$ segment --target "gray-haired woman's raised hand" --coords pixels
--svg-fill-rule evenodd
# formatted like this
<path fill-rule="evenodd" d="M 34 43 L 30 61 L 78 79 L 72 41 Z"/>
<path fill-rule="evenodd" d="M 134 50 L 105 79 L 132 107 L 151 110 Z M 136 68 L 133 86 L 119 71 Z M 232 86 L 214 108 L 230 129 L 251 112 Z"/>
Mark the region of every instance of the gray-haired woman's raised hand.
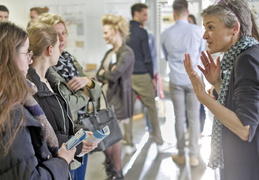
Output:
<path fill-rule="evenodd" d="M 220 57 L 217 58 L 216 63 L 214 61 L 211 55 L 207 50 L 205 54 L 205 52 L 202 52 L 201 59 L 202 63 L 204 67 L 204 68 L 198 65 L 198 67 L 204 75 L 207 81 L 211 84 L 218 89 L 220 87 L 221 83 L 220 70 L 220 65 L 219 67 L 220 61 Z"/>

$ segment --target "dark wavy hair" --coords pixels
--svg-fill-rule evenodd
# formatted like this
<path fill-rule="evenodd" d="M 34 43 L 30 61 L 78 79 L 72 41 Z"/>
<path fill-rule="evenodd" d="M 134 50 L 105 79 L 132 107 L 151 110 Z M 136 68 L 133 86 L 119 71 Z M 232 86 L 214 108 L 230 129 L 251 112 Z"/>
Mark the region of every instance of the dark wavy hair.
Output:
<path fill-rule="evenodd" d="M 135 13 L 136 12 L 141 12 L 143 8 L 144 9 L 147 9 L 148 7 L 146 4 L 142 3 L 137 3 L 131 6 L 131 14 L 133 18 Z"/>

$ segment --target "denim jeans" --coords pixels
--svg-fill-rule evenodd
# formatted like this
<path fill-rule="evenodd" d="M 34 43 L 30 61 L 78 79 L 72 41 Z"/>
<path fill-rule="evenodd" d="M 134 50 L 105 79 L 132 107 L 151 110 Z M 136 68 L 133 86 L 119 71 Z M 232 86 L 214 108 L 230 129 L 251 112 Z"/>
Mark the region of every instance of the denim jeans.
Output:
<path fill-rule="evenodd" d="M 189 128 L 189 152 L 190 156 L 198 156 L 199 149 L 198 142 L 199 137 L 200 133 L 200 103 L 197 98 L 193 90 L 193 89 L 192 85 L 180 86 L 175 85 L 171 83 L 170 84 L 170 95 L 173 103 L 175 118 L 175 130 L 177 141 L 177 145 L 178 153 L 180 156 L 184 155 L 185 141 L 185 126 L 186 118 L 188 118 Z"/>
<path fill-rule="evenodd" d="M 73 180 L 85 180 L 86 168 L 87 168 L 88 154 L 86 154 L 85 156 L 84 154 L 83 161 L 83 162 L 81 166 L 76 169 L 72 170 L 70 170 L 71 176 Z"/>

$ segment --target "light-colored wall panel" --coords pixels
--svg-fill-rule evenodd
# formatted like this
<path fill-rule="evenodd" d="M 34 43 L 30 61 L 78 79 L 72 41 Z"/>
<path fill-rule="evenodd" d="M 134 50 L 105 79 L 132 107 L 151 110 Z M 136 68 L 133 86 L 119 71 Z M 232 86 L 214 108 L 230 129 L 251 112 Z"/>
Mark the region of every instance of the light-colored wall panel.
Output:
<path fill-rule="evenodd" d="M 46 6 L 50 8 L 50 13 L 56 13 L 61 15 L 68 20 L 69 41 L 67 49 L 71 54 L 75 55 L 78 60 L 83 66 L 87 63 L 95 63 L 99 66 L 100 62 L 102 59 L 106 51 L 110 46 L 106 45 L 102 37 L 102 28 L 101 19 L 104 14 L 108 12 L 113 13 L 119 14 L 124 16 L 128 19 L 130 19 L 130 6 L 136 2 L 140 2 L 140 0 L 100 0 L 102 1 L 94 0 L 43 0 L 39 1 L 31 0 L 0 0 L 0 4 L 6 5 L 10 12 L 10 21 L 12 21 L 25 29 L 29 21 L 29 10 L 31 7 L 38 6 L 42 7 Z"/>

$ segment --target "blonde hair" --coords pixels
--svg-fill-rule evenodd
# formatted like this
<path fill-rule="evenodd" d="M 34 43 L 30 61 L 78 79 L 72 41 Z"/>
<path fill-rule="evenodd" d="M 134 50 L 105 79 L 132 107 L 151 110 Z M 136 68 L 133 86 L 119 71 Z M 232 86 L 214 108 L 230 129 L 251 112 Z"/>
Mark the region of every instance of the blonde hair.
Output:
<path fill-rule="evenodd" d="M 119 30 L 120 33 L 123 39 L 126 40 L 129 34 L 129 24 L 127 20 L 122 16 L 120 16 L 112 14 L 107 14 L 102 17 L 102 24 L 105 25 L 111 25 L 113 29 L 118 30 Z"/>
<path fill-rule="evenodd" d="M 48 13 L 43 13 L 45 14 L 40 15 L 38 20 L 37 21 L 37 22 L 47 24 L 51 26 L 54 26 L 60 23 L 62 23 L 64 26 L 67 34 L 67 29 L 65 21 L 60 15 Z"/>
<path fill-rule="evenodd" d="M 42 55 L 42 54 L 46 48 L 52 45 L 54 46 L 57 42 L 57 33 L 53 27 L 49 25 L 41 23 L 36 23 L 32 25 L 27 29 L 29 39 L 30 41 L 29 46 L 29 50 L 33 51 L 34 56 L 38 56 Z"/>

